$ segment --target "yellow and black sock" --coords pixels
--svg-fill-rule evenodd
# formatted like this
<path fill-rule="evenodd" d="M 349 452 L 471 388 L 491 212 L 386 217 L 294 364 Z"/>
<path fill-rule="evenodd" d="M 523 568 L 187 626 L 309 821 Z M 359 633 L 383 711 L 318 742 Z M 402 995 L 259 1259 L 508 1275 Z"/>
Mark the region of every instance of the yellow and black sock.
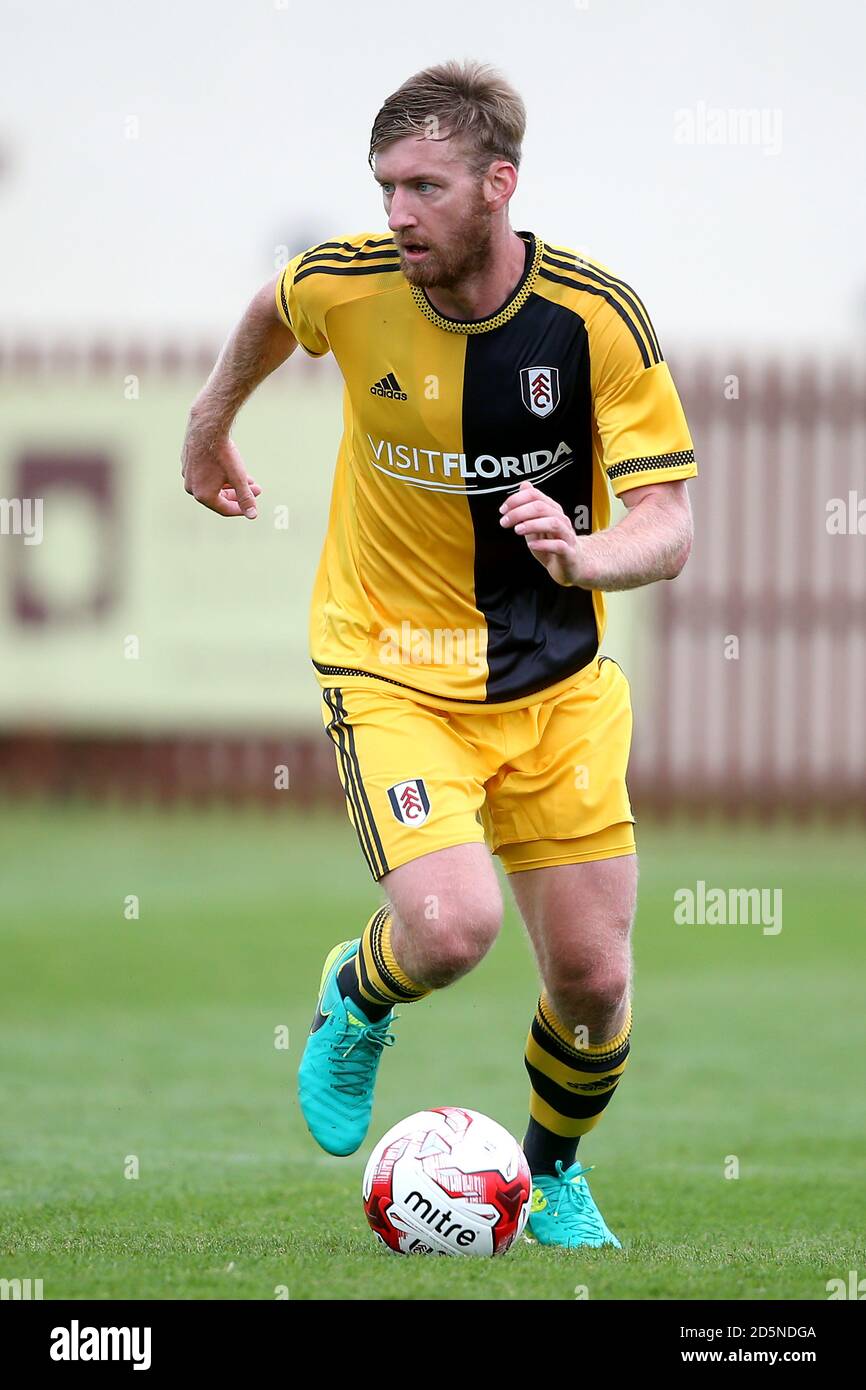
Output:
<path fill-rule="evenodd" d="M 573 1164 L 579 1139 L 596 1125 L 615 1090 L 626 1064 L 630 1048 L 632 1013 L 630 1004 L 623 1029 L 617 1036 L 603 1043 L 575 1046 L 574 1035 L 556 1016 L 545 990 L 541 995 L 527 1039 L 525 1062 L 531 1085 L 529 1125 L 523 1146 L 532 1173 L 554 1174 L 557 1158 L 567 1167 Z"/>
<path fill-rule="evenodd" d="M 392 914 L 387 904 L 376 911 L 364 929 L 357 954 L 343 965 L 338 976 L 338 983 L 343 998 L 352 998 L 370 1022 L 382 1020 L 395 1003 L 409 1003 L 424 997 L 432 990 L 413 981 L 403 972 L 395 959 L 391 942 Z"/>

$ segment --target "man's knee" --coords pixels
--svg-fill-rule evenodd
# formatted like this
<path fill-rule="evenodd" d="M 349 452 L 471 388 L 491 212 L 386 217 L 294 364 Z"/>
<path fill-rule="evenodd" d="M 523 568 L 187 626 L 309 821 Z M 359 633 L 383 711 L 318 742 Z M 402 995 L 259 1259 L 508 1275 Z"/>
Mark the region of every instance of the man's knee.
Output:
<path fill-rule="evenodd" d="M 570 975 L 559 974 L 548 988 L 561 1001 L 566 1001 L 572 1014 L 583 1009 L 591 1012 L 592 1016 L 604 1016 L 616 1012 L 629 992 L 630 978 L 628 966 L 624 963 L 597 963 L 590 969 Z"/>
<path fill-rule="evenodd" d="M 474 842 L 431 853 L 390 872 L 383 884 L 394 910 L 395 918 L 391 938 L 397 960 L 409 977 L 431 988 L 441 988 L 466 974 L 484 957 L 498 935 L 503 919 L 502 896 L 495 870 L 485 847 Z"/>
<path fill-rule="evenodd" d="M 589 950 L 576 940 L 573 949 L 562 952 L 552 959 L 548 958 L 545 973 L 545 984 L 548 992 L 558 1003 L 558 1012 L 568 1010 L 570 1023 L 578 1013 L 585 1013 L 594 1018 L 602 1018 L 616 1013 L 631 991 L 632 961 L 627 936 L 627 925 L 624 919 L 622 932 L 617 933 L 607 945 L 600 948 L 597 939 Z"/>
<path fill-rule="evenodd" d="M 486 895 L 458 901 L 434 892 L 424 903 L 401 909 L 394 938 L 398 959 L 400 954 L 400 938 L 411 943 L 411 950 L 419 962 L 422 975 L 418 982 L 433 988 L 441 988 L 460 978 L 476 966 L 494 943 L 501 927 L 503 914 L 501 896 Z"/>

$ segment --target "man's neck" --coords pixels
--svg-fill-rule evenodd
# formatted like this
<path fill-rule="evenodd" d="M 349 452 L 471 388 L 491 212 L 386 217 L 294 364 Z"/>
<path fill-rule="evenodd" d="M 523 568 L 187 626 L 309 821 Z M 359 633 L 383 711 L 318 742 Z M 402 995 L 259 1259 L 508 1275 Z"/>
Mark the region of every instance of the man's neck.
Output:
<path fill-rule="evenodd" d="M 429 288 L 425 292 L 432 306 L 446 317 L 467 321 L 482 319 L 495 313 L 510 297 L 523 275 L 526 262 L 526 243 L 509 228 L 505 228 L 502 235 L 501 244 L 491 243 L 491 255 L 486 267 L 453 289 Z"/>

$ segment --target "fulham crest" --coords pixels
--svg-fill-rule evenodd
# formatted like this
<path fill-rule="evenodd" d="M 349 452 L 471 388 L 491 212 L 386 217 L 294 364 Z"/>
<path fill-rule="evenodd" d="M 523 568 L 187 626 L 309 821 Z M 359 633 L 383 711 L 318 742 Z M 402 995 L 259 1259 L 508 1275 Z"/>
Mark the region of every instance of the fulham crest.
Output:
<path fill-rule="evenodd" d="M 411 826 L 419 826 L 426 821 L 430 808 L 430 802 L 423 779 L 412 779 L 394 785 L 388 789 L 388 795 L 393 813 L 398 822 Z"/>
<path fill-rule="evenodd" d="M 546 417 L 556 408 L 560 398 L 558 369 L 544 366 L 538 366 L 521 369 L 520 374 L 522 401 L 535 416 Z"/>

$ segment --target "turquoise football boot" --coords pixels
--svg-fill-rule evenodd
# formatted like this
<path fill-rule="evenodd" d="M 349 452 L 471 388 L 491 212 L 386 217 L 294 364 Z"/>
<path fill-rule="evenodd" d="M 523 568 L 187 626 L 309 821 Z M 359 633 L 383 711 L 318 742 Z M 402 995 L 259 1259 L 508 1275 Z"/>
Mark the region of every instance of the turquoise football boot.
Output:
<path fill-rule="evenodd" d="M 541 1174 L 533 1176 L 533 1193 L 528 1224 L 527 1236 L 541 1244 L 574 1248 L 582 1246 L 598 1247 L 608 1244 L 622 1249 L 620 1240 L 607 1227 L 590 1192 L 585 1176 L 595 1165 L 583 1168 L 578 1161 L 565 1170 L 560 1159 L 556 1161 L 556 1175 Z"/>
<path fill-rule="evenodd" d="M 384 1047 L 393 1045 L 397 1038 L 388 1029 L 394 1018 L 393 1009 L 379 1022 L 371 1023 L 352 999 L 344 1001 L 336 978 L 342 966 L 356 955 L 360 942 L 360 938 L 336 945 L 325 960 L 316 1010 L 299 1069 L 298 1082 L 301 1108 L 312 1136 L 325 1151 L 338 1156 L 347 1156 L 359 1148 L 367 1133 L 371 1117 L 375 1079 Z"/>

